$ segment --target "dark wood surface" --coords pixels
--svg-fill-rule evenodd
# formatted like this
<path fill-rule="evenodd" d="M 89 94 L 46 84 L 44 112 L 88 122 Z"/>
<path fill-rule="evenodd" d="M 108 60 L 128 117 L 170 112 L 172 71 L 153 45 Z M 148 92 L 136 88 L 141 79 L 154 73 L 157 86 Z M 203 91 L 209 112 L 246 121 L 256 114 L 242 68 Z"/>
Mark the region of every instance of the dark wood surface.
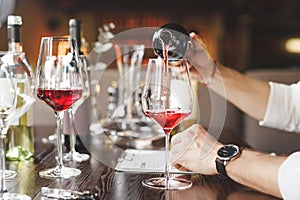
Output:
<path fill-rule="evenodd" d="M 8 169 L 16 170 L 18 174 L 15 179 L 7 181 L 8 191 L 24 193 L 30 196 L 34 199 L 41 199 L 40 191 L 41 187 L 60 188 L 81 191 L 89 191 L 93 193 L 97 193 L 102 200 L 134 200 L 145 199 L 154 200 L 165 199 L 204 200 L 240 199 L 247 200 L 247 199 L 272 200 L 277 198 L 266 195 L 236 183 L 229 179 L 225 180 L 215 176 L 189 175 L 185 177 L 193 180 L 193 185 L 191 189 L 180 191 L 171 191 L 151 190 L 142 186 L 141 182 L 144 179 L 156 176 L 161 176 L 164 174 L 151 174 L 129 173 L 115 171 L 112 167 L 107 166 L 101 163 L 98 155 L 102 155 L 112 158 L 117 157 L 120 152 L 113 152 L 110 148 L 110 144 L 103 142 L 101 136 L 93 136 L 91 144 L 93 153 L 91 157 L 88 161 L 78 164 L 67 163 L 64 165 L 78 167 L 83 173 L 76 177 L 67 180 L 63 179 L 50 180 L 39 177 L 38 173 L 42 170 L 56 165 L 55 157 L 57 153 L 55 145 L 42 143 L 39 136 L 37 136 L 35 146 L 35 158 L 29 161 L 15 162 L 7 162 Z M 50 135 L 54 129 L 37 129 L 36 132 L 47 131 Z"/>

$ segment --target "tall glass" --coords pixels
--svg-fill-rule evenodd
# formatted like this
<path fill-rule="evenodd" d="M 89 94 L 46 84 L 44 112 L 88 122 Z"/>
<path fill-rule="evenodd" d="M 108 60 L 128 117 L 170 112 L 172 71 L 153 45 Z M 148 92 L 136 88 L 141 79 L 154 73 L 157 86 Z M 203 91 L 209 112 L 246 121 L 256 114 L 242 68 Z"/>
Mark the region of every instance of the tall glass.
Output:
<path fill-rule="evenodd" d="M 165 175 L 164 177 L 151 178 L 142 182 L 144 186 L 155 189 L 168 190 L 181 190 L 189 188 L 192 186 L 192 182 L 182 178 L 171 178 L 169 172 L 170 167 L 169 156 L 169 147 L 170 133 L 172 129 L 191 114 L 193 106 L 193 93 L 190 81 L 187 61 L 181 60 L 166 62 L 159 58 L 157 59 L 149 59 L 145 83 L 142 96 L 142 102 L 143 110 L 148 117 L 154 119 L 163 129 L 165 133 Z"/>
<path fill-rule="evenodd" d="M 81 172 L 79 169 L 63 166 L 62 137 L 62 124 L 64 115 L 64 111 L 71 107 L 74 103 L 80 99 L 82 95 L 83 86 L 82 73 L 80 67 L 78 57 L 78 52 L 75 39 L 68 37 L 43 37 L 41 41 L 40 49 L 37 67 L 37 97 L 53 109 L 56 117 L 57 127 L 57 139 L 58 166 L 38 172 L 41 177 L 50 179 L 57 178 L 63 178 L 67 179 L 80 174 Z"/>
<path fill-rule="evenodd" d="M 8 192 L 6 186 L 6 175 L 5 152 L 6 136 L 10 125 L 16 120 L 20 117 L 28 110 L 35 100 L 33 82 L 34 84 L 34 77 L 32 72 L 25 67 L 17 61 L 23 57 L 18 53 L 8 53 L 1 58 L 2 63 L 0 70 L 0 127 L 1 135 L 0 133 L 1 140 L 0 144 L 1 146 L 0 150 L 1 162 L 1 174 L 0 178 L 1 182 L 0 189 L 0 199 L 24 200 L 31 199 L 29 196 L 21 194 L 13 193 Z M 19 99 L 22 103 L 18 105 L 17 102 Z"/>
<path fill-rule="evenodd" d="M 6 63 L 8 66 L 8 63 L 15 63 L 10 59 L 17 60 L 12 58 L 15 56 L 8 56 L 7 58 L 7 55 L 21 55 L 24 53 L 14 53 L 6 51 L 0 51 L 0 65 L 2 65 Z M 5 173 L 6 179 L 10 179 L 16 177 L 17 173 L 16 171 L 7 169 L 6 168 Z M 5 56 L 3 59 L 3 60 L 2 62 L 2 57 Z"/>
<path fill-rule="evenodd" d="M 89 79 L 88 72 L 88 66 L 86 58 L 84 55 L 80 55 L 79 58 L 79 62 L 81 66 L 82 74 L 82 80 L 84 84 L 82 86 L 82 94 L 81 98 L 77 101 L 70 107 L 67 110 L 69 115 L 70 129 L 70 151 L 67 153 L 63 155 L 63 160 L 66 161 L 82 162 L 85 161 L 89 159 L 89 155 L 87 154 L 77 152 L 75 148 L 76 140 L 76 136 L 75 132 L 76 128 L 75 119 L 75 115 L 78 109 L 82 104 L 90 95 Z"/>

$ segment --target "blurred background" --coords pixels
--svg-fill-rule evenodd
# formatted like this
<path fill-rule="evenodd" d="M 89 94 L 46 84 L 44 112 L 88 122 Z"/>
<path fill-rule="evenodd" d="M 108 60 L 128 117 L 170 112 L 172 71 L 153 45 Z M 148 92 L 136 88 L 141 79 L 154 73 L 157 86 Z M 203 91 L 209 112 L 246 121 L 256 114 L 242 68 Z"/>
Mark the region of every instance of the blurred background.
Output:
<path fill-rule="evenodd" d="M 131 0 L 123 1 L 99 0 L 5 0 L 10 3 L 11 10 L 3 6 L 4 0 L 0 0 L 0 14 L 1 18 L 0 39 L 0 51 L 7 50 L 7 38 L 6 17 L 2 18 L 5 13 L 21 15 L 23 19 L 22 33 L 23 43 L 23 49 L 26 53 L 27 57 L 34 69 L 36 68 L 39 47 L 42 36 L 63 35 L 68 34 L 68 22 L 70 18 L 77 18 L 82 20 L 83 28 L 83 35 L 86 40 L 87 53 L 91 51 L 98 39 L 99 29 L 104 25 L 113 22 L 116 27 L 112 31 L 113 35 L 136 28 L 151 27 L 158 27 L 169 22 L 173 22 L 183 25 L 188 31 L 195 31 L 207 40 L 209 50 L 212 56 L 224 64 L 259 79 L 277 81 L 285 83 L 292 83 L 300 80 L 300 1 L 294 0 L 193 0 L 159 0 L 145 1 Z M 223 139 L 234 134 L 241 136 L 251 146 L 268 152 L 289 153 L 299 149 L 300 139 L 298 134 L 288 134 L 283 131 L 259 127 L 255 121 L 245 116 L 228 102 L 225 124 L 223 130 L 224 134 Z M 210 118 L 210 106 L 206 100 L 210 98 L 210 94 L 202 92 L 203 88 L 199 88 L 199 103 L 201 107 L 201 124 L 208 126 Z M 141 36 L 141 40 L 151 40 L 151 36 Z M 101 82 L 111 84 L 110 80 Z M 110 68 L 117 68 L 113 64 Z"/>
<path fill-rule="evenodd" d="M 299 54 L 289 53 L 284 46 L 288 38 L 300 37 L 300 2 L 295 0 L 263 0 L 190 0 L 181 1 L 177 0 L 169 0 L 161 1 L 157 0 L 147 1 L 130 0 L 124 1 L 98 0 L 25 0 L 9 0 L 15 2 L 12 14 L 23 16 L 23 46 L 30 62 L 35 67 L 37 60 L 39 44 L 42 36 L 59 35 L 68 34 L 68 19 L 73 18 L 81 18 L 83 25 L 83 33 L 89 45 L 89 49 L 93 49 L 93 43 L 97 40 L 98 30 L 105 23 L 113 22 L 117 27 L 113 30 L 114 34 L 130 29 L 144 27 L 156 27 L 168 22 L 175 22 L 181 24 L 189 30 L 193 30 L 204 36 L 209 44 L 209 49 L 213 56 L 225 64 L 240 70 L 245 70 L 250 68 L 271 67 L 282 68 L 299 66 Z M 0 50 L 7 50 L 7 43 L 6 20 L 0 29 Z"/>

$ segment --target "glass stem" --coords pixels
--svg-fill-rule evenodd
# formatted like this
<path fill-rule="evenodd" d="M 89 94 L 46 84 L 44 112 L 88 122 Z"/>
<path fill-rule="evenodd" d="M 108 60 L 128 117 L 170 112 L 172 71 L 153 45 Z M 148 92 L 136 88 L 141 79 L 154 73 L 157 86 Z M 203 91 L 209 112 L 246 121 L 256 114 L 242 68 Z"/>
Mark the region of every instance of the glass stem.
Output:
<path fill-rule="evenodd" d="M 6 166 L 6 158 L 5 154 L 6 148 L 6 137 L 8 129 L 8 128 L 4 126 L 1 131 L 1 171 L 2 169 L 1 176 L 1 188 L 0 190 L 1 198 L 6 191 L 7 193 L 6 182 L 6 178 L 5 174 Z"/>
<path fill-rule="evenodd" d="M 76 151 L 75 146 L 76 142 L 75 131 L 75 123 L 74 119 L 75 113 L 71 107 L 69 111 L 70 125 L 70 159 L 73 160 L 73 157 Z"/>
<path fill-rule="evenodd" d="M 61 170 L 63 166 L 63 157 L 62 153 L 63 155 L 62 148 L 62 125 L 64 114 L 64 112 L 55 112 L 57 125 L 57 133 L 56 131 L 57 137 L 57 143 L 58 147 L 57 145 L 58 155 L 58 169 Z"/>
<path fill-rule="evenodd" d="M 170 170 L 169 165 L 170 165 L 169 158 L 169 145 L 170 133 L 167 133 L 165 137 L 165 155 L 166 153 L 165 158 L 166 161 L 165 166 L 165 175 L 166 185 L 166 189 L 169 189 L 170 188 L 170 184 L 169 180 L 170 180 L 169 168 Z"/>
<path fill-rule="evenodd" d="M 15 146 L 15 140 L 14 142 L 15 138 L 15 128 L 11 128 L 11 136 L 9 140 L 10 140 L 10 144 L 8 144 L 8 149 L 13 149 Z"/>

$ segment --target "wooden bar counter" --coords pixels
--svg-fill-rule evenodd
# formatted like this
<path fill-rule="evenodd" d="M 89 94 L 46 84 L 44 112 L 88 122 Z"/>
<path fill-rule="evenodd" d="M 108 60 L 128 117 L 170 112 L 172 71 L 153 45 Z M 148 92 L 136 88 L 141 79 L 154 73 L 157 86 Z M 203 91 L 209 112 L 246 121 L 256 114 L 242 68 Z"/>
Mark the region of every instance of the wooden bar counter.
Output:
<path fill-rule="evenodd" d="M 236 183 L 229 179 L 225 180 L 215 176 L 189 175 L 184 175 L 193 181 L 193 185 L 191 189 L 180 191 L 171 191 L 153 190 L 145 188 L 141 183 L 143 179 L 158 176 L 163 176 L 163 174 L 154 174 L 136 173 L 120 172 L 101 163 L 93 154 L 89 160 L 78 164 L 66 163 L 65 166 L 71 166 L 78 167 L 82 172 L 79 176 L 69 179 L 56 179 L 52 180 L 40 178 L 38 172 L 47 168 L 56 166 L 55 156 L 57 156 L 56 146 L 50 143 L 46 144 L 41 142 L 41 137 L 36 135 L 35 152 L 35 156 L 31 161 L 11 162 L 7 162 L 7 168 L 16 170 L 18 174 L 16 178 L 7 181 L 7 187 L 10 192 L 15 192 L 24 193 L 36 200 L 41 199 L 41 187 L 58 188 L 81 191 L 89 191 L 92 193 L 97 193 L 101 200 L 138 200 L 142 199 L 157 200 L 161 199 L 170 200 L 180 199 L 189 200 L 229 200 L 240 199 L 246 200 L 248 199 L 271 200 L 278 199 L 273 197 L 266 195 Z M 103 154 L 112 158 L 119 156 L 117 152 L 110 152 L 109 148 L 100 150 L 96 148 L 97 154 Z M 54 129 L 44 128 L 36 128 L 35 133 L 48 132 L 48 135 L 53 133 Z M 91 141 L 99 141 L 100 135 L 94 136 Z M 99 144 L 99 149 L 106 145 Z"/>

